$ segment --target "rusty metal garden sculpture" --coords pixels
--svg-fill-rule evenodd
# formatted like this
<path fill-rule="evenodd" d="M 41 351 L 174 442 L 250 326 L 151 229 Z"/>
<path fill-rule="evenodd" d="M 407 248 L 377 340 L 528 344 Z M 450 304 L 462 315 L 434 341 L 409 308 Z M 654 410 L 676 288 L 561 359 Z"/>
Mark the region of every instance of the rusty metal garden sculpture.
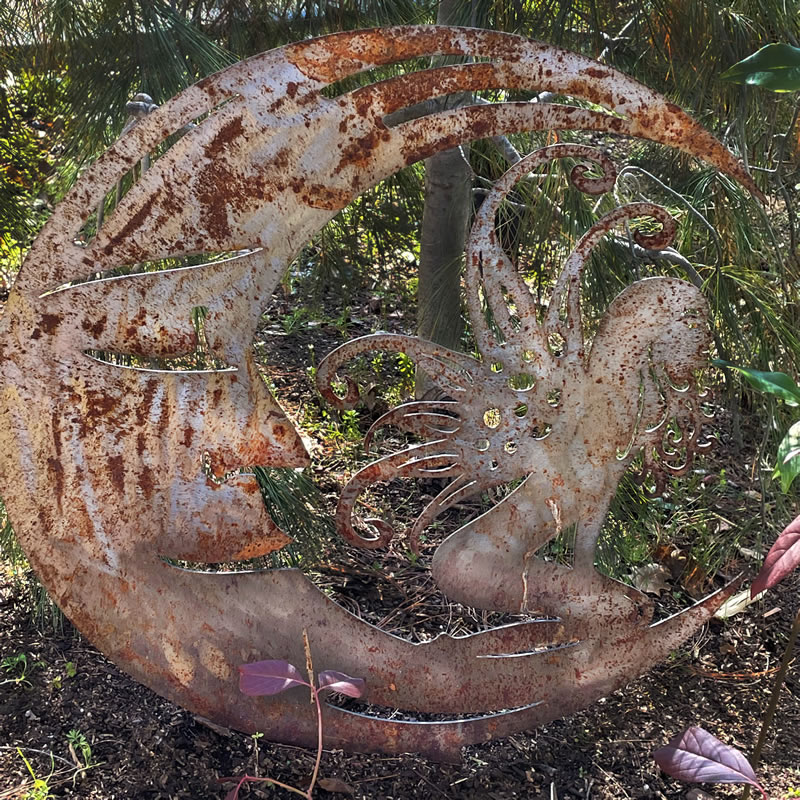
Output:
<path fill-rule="evenodd" d="M 521 174 L 552 159 L 570 157 L 597 163 L 604 177 L 591 179 L 579 165 L 572 180 L 583 191 L 606 191 L 615 179 L 609 159 L 581 145 L 556 145 L 531 154 L 504 176 L 477 215 L 467 254 L 466 287 L 479 358 L 451 352 L 414 338 L 378 334 L 345 344 L 319 367 L 319 388 L 337 405 L 355 401 L 353 386 L 342 399 L 330 389 L 335 370 L 357 353 L 377 348 L 402 350 L 418 360 L 447 396 L 392 409 L 381 421 L 421 436 L 423 443 L 379 460 L 355 475 L 342 493 L 336 520 L 343 537 L 369 548 L 385 544 L 393 532 L 380 520 L 360 534 L 352 515 L 359 492 L 379 479 L 430 474 L 453 479 L 416 521 L 411 540 L 443 509 L 474 492 L 517 478 L 525 480 L 504 501 L 451 535 L 434 554 L 433 575 L 449 598 L 484 608 L 545 615 L 472 635 L 414 644 L 371 627 L 332 602 L 299 571 L 205 572 L 177 569 L 163 557 L 209 563 L 245 559 L 279 549 L 290 540 L 267 515 L 249 467 L 301 467 L 310 461 L 300 438 L 259 377 L 250 349 L 258 319 L 286 266 L 308 239 L 358 194 L 404 166 L 463 141 L 517 131 L 581 129 L 644 137 L 704 159 L 757 192 L 746 172 L 723 146 L 673 104 L 627 77 L 586 58 L 512 35 L 458 28 L 406 27 L 338 34 L 292 45 L 249 59 L 200 82 L 140 120 L 82 175 L 33 244 L 0 320 L 0 476 L 8 514 L 34 568 L 65 613 L 106 655 L 140 681 L 184 706 L 228 726 L 296 744 L 313 744 L 316 720 L 306 697 L 244 698 L 237 690 L 237 665 L 270 657 L 302 663 L 304 629 L 316 662 L 365 678 L 368 704 L 453 718 L 417 723 L 326 707 L 326 744 L 353 750 L 420 751 L 437 758 L 457 759 L 461 746 L 537 725 L 587 705 L 646 670 L 697 629 L 731 592 L 725 589 L 675 617 L 650 626 L 652 608 L 644 595 L 598 574 L 593 565 L 598 533 L 616 484 L 638 453 L 657 491 L 666 475 L 681 472 L 701 440 L 703 419 L 693 381 L 707 345 L 706 306 L 697 288 L 671 277 L 637 281 L 611 304 L 589 346 L 581 329 L 581 267 L 599 238 L 617 224 L 643 214 L 661 222 L 662 232 L 640 241 L 652 247 L 669 239 L 675 226 L 664 210 L 643 202 L 624 207 L 597 221 L 567 259 L 546 312 L 542 315 L 497 242 L 493 221 L 499 202 Z M 487 88 L 547 90 L 591 102 L 593 108 L 514 102 L 458 108 L 387 126 L 385 115 L 432 97 Z M 205 306 L 208 348 L 228 366 L 216 370 L 171 372 L 125 367 L 94 357 L 100 352 L 149 358 L 190 354 L 197 344 L 191 311 Z M 370 67 L 433 55 L 473 56 L 478 61 L 411 73 L 333 96 L 321 90 Z M 135 164 L 150 154 L 153 162 L 89 242 L 77 239 L 92 211 Z M 240 255 L 191 267 L 107 278 L 110 271 L 167 258 L 242 250 Z M 560 530 L 577 526 L 573 569 L 542 562 L 535 552 Z"/>

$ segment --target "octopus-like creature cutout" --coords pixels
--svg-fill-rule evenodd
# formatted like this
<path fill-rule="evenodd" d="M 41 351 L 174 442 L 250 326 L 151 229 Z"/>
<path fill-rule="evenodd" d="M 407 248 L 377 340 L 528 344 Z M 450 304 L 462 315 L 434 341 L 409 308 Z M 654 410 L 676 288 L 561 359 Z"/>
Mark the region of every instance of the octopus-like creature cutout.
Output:
<path fill-rule="evenodd" d="M 595 551 L 602 522 L 621 476 L 640 455 L 642 464 L 640 479 L 652 481 L 651 495 L 663 492 L 667 478 L 687 472 L 695 451 L 709 445 L 701 436 L 706 419 L 694 377 L 706 365 L 709 336 L 706 301 L 696 286 L 674 278 L 658 277 L 634 282 L 611 303 L 589 347 L 584 335 L 580 298 L 582 269 L 598 241 L 617 226 L 646 216 L 661 224 L 658 233 L 633 233 L 639 246 L 657 250 L 671 244 L 677 224 L 665 209 L 647 202 L 630 203 L 603 216 L 578 241 L 555 284 L 544 314 L 499 242 L 494 222 L 501 203 L 518 179 L 558 157 L 592 162 L 604 172 L 601 178 L 588 178 L 586 163 L 572 168 L 571 183 L 588 194 L 599 195 L 613 189 L 616 175 L 613 163 L 601 152 L 578 144 L 559 144 L 535 151 L 507 171 L 481 206 L 468 239 L 465 280 L 469 313 L 479 358 L 443 348 L 415 337 L 378 333 L 343 344 L 321 363 L 317 376 L 319 390 L 333 404 L 346 408 L 358 399 L 358 386 L 349 378 L 344 398 L 333 392 L 336 370 L 359 354 L 376 350 L 403 352 L 416 359 L 446 399 L 409 402 L 390 410 L 376 421 L 367 435 L 367 445 L 378 428 L 389 424 L 424 440 L 369 464 L 354 475 L 341 494 L 337 516 L 340 533 L 350 542 L 369 548 L 384 547 L 395 533 L 382 519 L 366 520 L 378 533 L 372 539 L 361 535 L 354 526 L 353 509 L 359 494 L 373 483 L 399 477 L 451 479 L 419 516 L 409 531 L 410 547 L 417 552 L 420 533 L 445 509 L 482 491 L 524 478 L 520 486 L 478 521 L 453 534 L 439 549 L 433 563 L 434 575 L 451 598 L 486 608 L 562 615 L 564 603 L 596 615 L 594 587 L 635 602 L 636 619 L 652 611 L 646 596 L 593 574 Z M 537 560 L 533 554 L 568 525 L 576 525 L 574 570 Z"/>

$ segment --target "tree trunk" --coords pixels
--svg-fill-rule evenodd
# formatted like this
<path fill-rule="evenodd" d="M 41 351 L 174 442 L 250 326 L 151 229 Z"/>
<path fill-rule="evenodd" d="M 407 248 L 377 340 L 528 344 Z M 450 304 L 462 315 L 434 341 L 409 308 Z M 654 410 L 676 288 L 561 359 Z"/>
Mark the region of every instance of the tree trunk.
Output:
<path fill-rule="evenodd" d="M 425 160 L 425 204 L 422 224 L 418 292 L 417 333 L 421 338 L 458 350 L 463 328 L 461 309 L 460 277 L 467 229 L 472 204 L 471 193 L 472 172 L 468 162 L 468 145 L 438 153 Z M 454 24 L 462 22 L 464 3 L 457 0 L 441 0 L 438 7 L 437 24 Z M 419 398 L 432 387 L 430 380 L 418 366 L 416 377 L 416 394 Z M 432 101 L 435 111 L 463 103 L 463 97 L 451 96 Z"/>

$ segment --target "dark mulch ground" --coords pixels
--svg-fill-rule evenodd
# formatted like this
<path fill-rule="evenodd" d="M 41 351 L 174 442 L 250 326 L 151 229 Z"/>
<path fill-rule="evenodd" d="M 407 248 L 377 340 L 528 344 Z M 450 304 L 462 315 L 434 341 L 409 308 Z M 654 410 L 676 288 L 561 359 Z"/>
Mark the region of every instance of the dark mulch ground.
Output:
<path fill-rule="evenodd" d="M 729 621 L 714 621 L 666 664 L 586 711 L 535 731 L 465 750 L 460 765 L 440 765 L 415 756 L 392 757 L 325 752 L 320 776 L 341 779 L 355 798 L 459 798 L 595 800 L 626 798 L 679 798 L 690 788 L 666 778 L 653 763 L 650 753 L 690 724 L 698 724 L 747 752 L 752 749 L 794 614 L 800 603 L 800 577 L 796 577 Z M 0 582 L 0 661 L 26 655 L 24 681 L 0 683 L 0 798 L 24 798 L 33 786 L 23 756 L 56 797 L 159 800 L 182 798 L 223 798 L 230 785 L 220 784 L 218 778 L 256 772 L 302 787 L 313 768 L 313 753 L 258 740 L 212 727 L 128 679 L 66 624 L 63 633 L 41 632 L 32 623 L 22 590 L 5 575 Z M 341 555 L 335 568 L 320 567 L 316 580 L 334 588 L 342 604 L 394 633 L 404 633 L 421 616 L 433 631 L 452 612 L 424 572 L 425 560 L 411 564 L 403 553 L 402 541 L 382 559 L 380 571 L 372 566 L 378 556 Z M 315 403 L 304 373 L 310 344 L 321 354 L 343 339 L 336 326 L 323 324 L 284 335 L 279 326 L 263 332 L 261 353 L 271 365 L 270 379 L 290 413 L 298 422 L 308 417 L 306 405 Z M 782 691 L 776 723 L 767 741 L 760 773 L 772 798 L 800 797 L 791 787 L 800 787 L 800 688 L 795 667 Z M 758 514 L 758 499 L 749 486 L 745 461 L 722 448 L 721 458 L 735 494 L 721 514 L 736 525 Z M 323 442 L 320 433 L 315 448 L 323 490 L 333 493 L 338 483 L 330 476 L 354 468 L 346 447 Z M 242 798 L 289 796 L 284 792 L 261 785 L 242 790 Z M 738 787 L 706 787 L 716 798 L 739 796 Z M 8 663 L 0 681 L 21 677 L 21 665 Z M 348 336 L 367 332 L 376 325 L 351 321 Z M 463 629 L 487 621 L 463 612 Z M 79 731 L 92 750 L 89 757 L 69 731 Z M 756 565 L 745 554 L 737 566 L 753 571 Z M 671 612 L 672 593 L 667 592 L 662 613 Z M 379 327 L 392 328 L 394 318 L 388 313 Z M 92 765 L 88 770 L 75 769 L 89 758 Z M 319 798 L 335 796 L 320 788 Z"/>

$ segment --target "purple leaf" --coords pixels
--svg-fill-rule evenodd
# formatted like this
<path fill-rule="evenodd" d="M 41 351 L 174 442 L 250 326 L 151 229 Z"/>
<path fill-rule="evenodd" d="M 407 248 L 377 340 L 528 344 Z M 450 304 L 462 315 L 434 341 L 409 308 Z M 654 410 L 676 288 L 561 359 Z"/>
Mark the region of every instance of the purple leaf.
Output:
<path fill-rule="evenodd" d="M 299 685 L 308 686 L 307 682 L 302 680 L 302 677 L 298 669 L 286 661 L 280 660 L 266 660 L 245 664 L 239 667 L 240 676 L 239 687 L 241 692 L 250 696 L 273 695 L 281 693 L 285 690 Z"/>
<path fill-rule="evenodd" d="M 766 797 L 749 762 L 741 752 L 723 743 L 703 728 L 694 726 L 689 728 L 682 734 L 671 741 L 668 745 L 657 750 L 653 756 L 659 767 L 667 774 L 680 780 L 696 783 L 746 783 L 755 787 Z"/>
<path fill-rule="evenodd" d="M 365 689 L 365 681 L 360 678 L 353 678 L 343 673 L 331 670 L 327 670 L 319 673 L 318 678 L 319 686 L 320 690 L 327 689 L 355 698 L 361 697 Z"/>
<path fill-rule="evenodd" d="M 751 598 L 763 591 L 772 588 L 797 567 L 800 562 L 800 516 L 789 524 L 779 536 L 768 553 L 761 570 L 751 586 Z"/>

